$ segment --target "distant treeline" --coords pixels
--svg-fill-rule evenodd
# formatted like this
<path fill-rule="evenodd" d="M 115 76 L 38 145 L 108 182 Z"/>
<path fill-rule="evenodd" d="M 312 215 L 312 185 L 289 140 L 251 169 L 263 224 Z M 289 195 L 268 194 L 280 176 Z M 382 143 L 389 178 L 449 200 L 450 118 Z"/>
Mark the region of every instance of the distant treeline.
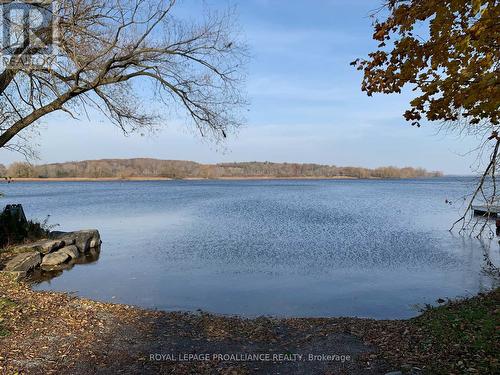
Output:
<path fill-rule="evenodd" d="M 230 178 L 267 177 L 290 178 L 296 177 L 315 178 L 349 177 L 356 178 L 410 178 L 443 176 L 441 172 L 429 172 L 424 169 L 411 167 L 399 168 L 389 166 L 372 169 L 353 167 L 342 167 L 314 164 L 255 162 L 226 163 L 216 164 L 202 164 L 190 161 L 164 160 L 141 158 L 139 159 L 109 159 L 37 165 L 21 162 L 14 163 L 7 167 L 0 163 L 0 176 L 5 176 L 13 178 L 69 178 L 73 177 L 90 178 L 119 178 L 142 177 L 161 177 L 177 179 L 188 178 Z"/>

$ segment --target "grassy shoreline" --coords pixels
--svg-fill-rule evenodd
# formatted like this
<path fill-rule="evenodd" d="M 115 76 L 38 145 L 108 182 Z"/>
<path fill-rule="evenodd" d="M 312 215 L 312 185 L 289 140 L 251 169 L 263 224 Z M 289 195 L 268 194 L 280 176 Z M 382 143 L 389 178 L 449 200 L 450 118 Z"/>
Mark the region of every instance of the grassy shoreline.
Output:
<path fill-rule="evenodd" d="M 98 302 L 63 293 L 33 291 L 28 284 L 15 282 L 9 275 L 0 273 L 0 373 L 39 373 L 42 369 L 48 373 L 105 373 L 123 371 L 129 373 L 151 372 L 180 374 L 204 373 L 242 374 L 280 371 L 307 374 L 310 370 L 320 373 L 377 374 L 395 370 L 411 373 L 448 374 L 494 373 L 499 370 L 498 354 L 500 350 L 498 337 L 500 289 L 464 300 L 451 302 L 428 310 L 418 317 L 407 320 L 378 320 L 354 318 L 279 318 L 265 317 L 253 319 L 197 313 L 152 311 L 125 305 Z M 188 353 L 205 351 L 210 352 L 308 353 L 325 354 L 337 353 L 352 356 L 351 362 L 316 362 L 292 363 L 279 361 L 266 363 L 212 360 L 204 361 L 152 361 L 148 356 L 152 353 Z"/>

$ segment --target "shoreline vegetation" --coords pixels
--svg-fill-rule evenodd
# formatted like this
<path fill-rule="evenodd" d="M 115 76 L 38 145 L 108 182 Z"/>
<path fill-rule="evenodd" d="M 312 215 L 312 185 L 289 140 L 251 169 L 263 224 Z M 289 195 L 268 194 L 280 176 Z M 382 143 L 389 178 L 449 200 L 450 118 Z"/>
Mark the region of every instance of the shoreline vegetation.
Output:
<path fill-rule="evenodd" d="M 255 177 L 230 177 L 208 178 L 179 178 L 157 177 L 99 177 L 95 178 L 91 177 L 51 177 L 43 178 L 45 177 L 31 178 L 13 178 L 12 180 L 16 182 L 87 182 L 126 181 L 177 181 L 181 180 L 186 181 L 204 181 L 208 180 L 212 181 L 216 180 L 225 181 L 252 180 L 355 180 L 360 178 L 344 176 L 324 177 L 274 177 L 276 176 L 262 177 L 257 176 Z M 369 178 L 372 179 L 381 179 L 379 178 Z"/>
<path fill-rule="evenodd" d="M 66 293 L 33 291 L 28 283 L 16 282 L 8 273 L 0 273 L 0 373 L 74 373 L 85 374 L 108 373 L 153 373 L 198 374 L 211 373 L 232 374 L 273 373 L 277 372 L 302 374 L 319 373 L 382 374 L 394 371 L 399 374 L 496 373 L 499 369 L 498 356 L 500 342 L 496 327 L 498 320 L 499 289 L 467 299 L 446 302 L 437 307 L 428 307 L 420 316 L 407 320 L 378 320 L 358 318 L 283 318 L 263 317 L 248 319 L 235 316 L 223 316 L 200 312 L 195 313 L 148 310 L 126 305 L 97 302 Z M 270 360 L 250 361 L 238 360 L 239 356 L 259 354 L 270 355 Z M 322 355 L 338 356 L 326 361 Z M 302 355 L 304 359 L 298 361 L 296 355 Z"/>
<path fill-rule="evenodd" d="M 151 180 L 204 180 L 209 179 L 232 180 L 257 179 L 355 179 L 426 178 L 443 176 L 443 172 L 430 172 L 422 168 L 415 168 L 411 167 L 399 168 L 390 166 L 372 169 L 356 167 L 340 167 L 333 165 L 286 163 L 256 162 L 223 163 L 217 164 L 202 164 L 190 161 L 149 159 L 144 157 L 135 159 L 107 159 L 37 165 L 21 162 L 15 162 L 8 166 L 0 165 L 0 176 L 12 178 L 18 181 L 95 181 L 134 180 L 144 181 Z"/>

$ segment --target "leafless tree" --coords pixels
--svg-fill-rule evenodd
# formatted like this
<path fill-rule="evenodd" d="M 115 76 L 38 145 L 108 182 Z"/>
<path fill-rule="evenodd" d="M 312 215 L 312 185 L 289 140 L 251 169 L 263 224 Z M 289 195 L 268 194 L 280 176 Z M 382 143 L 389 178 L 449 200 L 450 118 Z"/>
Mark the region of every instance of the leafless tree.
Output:
<path fill-rule="evenodd" d="M 208 134 L 219 138 L 242 123 L 241 109 L 246 103 L 241 90 L 244 80 L 244 66 L 247 59 L 246 47 L 236 32 L 233 13 L 205 13 L 200 23 L 182 21 L 174 16 L 175 0 L 59 0 L 59 7 L 52 8 L 59 38 L 54 39 L 52 24 L 37 29 L 37 36 L 48 43 L 57 43 L 57 53 L 47 55 L 36 53 L 27 45 L 17 46 L 13 54 L 0 66 L 0 147 L 26 152 L 26 131 L 48 114 L 62 111 L 73 117 L 85 115 L 90 107 L 99 110 L 115 125 L 127 132 L 162 124 L 165 120 L 165 114 L 173 109 L 181 109 L 203 135 Z"/>

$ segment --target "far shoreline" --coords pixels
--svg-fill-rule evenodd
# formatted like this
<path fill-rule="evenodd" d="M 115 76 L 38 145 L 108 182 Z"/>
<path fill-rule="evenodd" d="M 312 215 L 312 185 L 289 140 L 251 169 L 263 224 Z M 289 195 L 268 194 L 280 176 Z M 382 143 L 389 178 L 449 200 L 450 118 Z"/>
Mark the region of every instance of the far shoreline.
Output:
<path fill-rule="evenodd" d="M 120 181 L 124 182 L 137 181 L 224 181 L 253 180 L 394 180 L 433 179 L 447 176 L 431 177 L 410 177 L 406 178 L 400 177 L 389 178 L 371 177 L 362 178 L 349 176 L 303 176 L 289 177 L 267 176 L 251 176 L 247 177 L 229 177 L 207 178 L 198 178 L 194 177 L 182 178 L 156 177 L 100 177 L 96 178 L 88 177 L 35 178 L 13 178 L 9 180 L 3 180 L 2 183 L 19 182 L 109 182 Z"/>

